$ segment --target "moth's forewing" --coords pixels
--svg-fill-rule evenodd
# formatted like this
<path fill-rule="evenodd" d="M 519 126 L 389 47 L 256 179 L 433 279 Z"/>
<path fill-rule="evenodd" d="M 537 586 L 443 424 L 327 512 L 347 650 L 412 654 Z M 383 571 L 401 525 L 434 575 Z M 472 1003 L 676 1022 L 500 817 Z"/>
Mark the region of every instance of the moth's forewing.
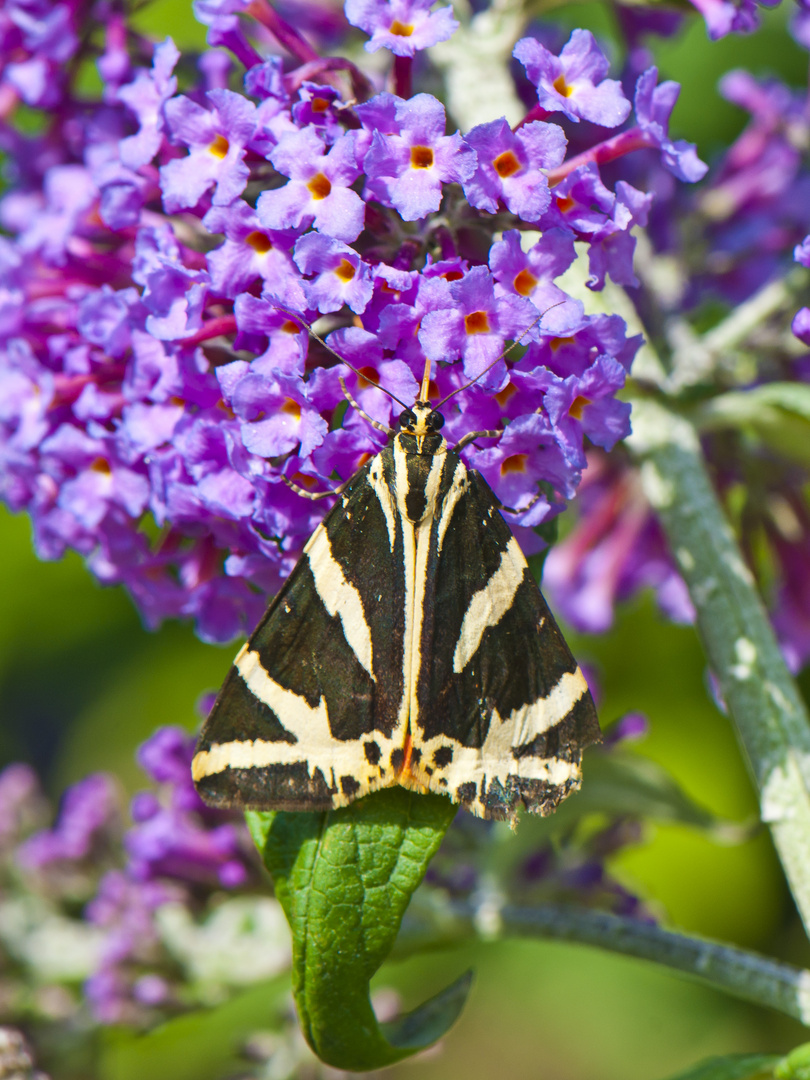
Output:
<path fill-rule="evenodd" d="M 391 749 L 404 743 L 404 732 L 395 732 L 402 695 L 402 563 L 396 529 L 390 529 L 374 485 L 384 482 L 386 450 L 361 469 L 311 538 L 302 557 L 231 669 L 203 728 L 192 768 L 200 796 L 213 805 L 261 809 L 324 810 L 393 781 L 389 762 Z"/>
<path fill-rule="evenodd" d="M 548 813 L 580 782 L 581 750 L 601 738 L 593 701 L 583 677 L 485 480 L 450 454 L 446 470 L 452 473 L 443 504 L 453 506 L 449 523 L 436 516 L 422 629 L 416 744 L 431 790 L 443 790 L 481 816 L 512 819 L 521 804 L 533 812 Z"/>

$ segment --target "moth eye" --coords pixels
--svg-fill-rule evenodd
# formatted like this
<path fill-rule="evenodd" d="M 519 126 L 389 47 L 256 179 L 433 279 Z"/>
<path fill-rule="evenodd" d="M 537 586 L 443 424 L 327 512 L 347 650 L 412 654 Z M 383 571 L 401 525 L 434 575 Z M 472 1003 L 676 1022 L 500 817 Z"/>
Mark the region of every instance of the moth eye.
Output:
<path fill-rule="evenodd" d="M 399 418 L 399 425 L 403 428 L 410 428 L 416 425 L 416 415 L 412 410 L 408 409 L 401 414 Z"/>
<path fill-rule="evenodd" d="M 436 431 L 440 430 L 444 426 L 445 420 L 444 416 L 441 413 L 433 412 L 429 414 L 427 421 L 427 425 L 431 430 Z"/>

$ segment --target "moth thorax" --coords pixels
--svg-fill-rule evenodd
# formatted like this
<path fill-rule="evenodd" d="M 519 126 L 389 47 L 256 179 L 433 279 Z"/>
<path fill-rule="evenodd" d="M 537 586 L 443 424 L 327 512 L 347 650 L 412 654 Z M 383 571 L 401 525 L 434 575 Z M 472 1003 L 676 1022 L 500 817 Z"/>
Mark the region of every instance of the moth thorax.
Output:
<path fill-rule="evenodd" d="M 444 440 L 440 433 L 445 420 L 441 414 L 433 410 L 427 402 L 417 401 L 412 408 L 405 410 L 399 417 L 400 430 L 397 437 L 400 445 L 406 454 L 417 454 L 431 456 L 441 451 L 444 446 Z"/>

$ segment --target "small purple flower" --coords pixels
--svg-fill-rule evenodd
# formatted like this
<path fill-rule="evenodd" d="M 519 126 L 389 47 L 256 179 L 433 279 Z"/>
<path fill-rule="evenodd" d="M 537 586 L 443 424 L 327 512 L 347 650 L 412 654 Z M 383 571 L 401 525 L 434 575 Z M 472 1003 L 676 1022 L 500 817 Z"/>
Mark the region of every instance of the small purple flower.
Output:
<path fill-rule="evenodd" d="M 97 195 L 97 190 L 88 170 L 83 166 L 75 164 L 55 166 L 49 170 L 43 184 L 43 195 L 35 209 L 33 199 L 27 209 L 21 206 L 20 234 L 16 241 L 21 252 L 29 254 L 36 252 L 50 265 L 61 266 L 66 262 L 88 213 Z M 3 224 L 14 229 L 14 222 L 7 217 L 8 197 L 2 204 Z"/>
<path fill-rule="evenodd" d="M 265 290 L 293 309 L 301 309 L 304 305 L 304 294 L 292 261 L 291 250 L 294 234 L 276 232 L 265 227 L 253 209 L 241 199 L 227 207 L 212 207 L 203 220 L 204 225 L 211 233 L 224 233 L 225 242 L 207 255 L 212 289 L 226 297 L 235 298 L 259 278 L 263 279 Z"/>
<path fill-rule="evenodd" d="M 333 143 L 342 132 L 339 120 L 339 114 L 335 104 L 340 105 L 340 96 L 334 88 L 305 80 L 298 89 L 299 99 L 292 107 L 292 116 L 295 123 L 301 130 L 310 125 L 321 130 L 328 143 Z"/>
<path fill-rule="evenodd" d="M 624 181 L 618 181 L 609 219 L 590 235 L 589 260 L 590 275 L 587 284 L 590 289 L 602 290 L 607 273 L 617 284 L 634 287 L 639 284 L 633 269 L 633 258 L 636 241 L 630 230 L 635 226 L 646 227 L 649 209 L 653 199 L 652 194 L 643 193 Z"/>
<path fill-rule="evenodd" d="M 451 37 L 459 25 L 450 6 L 430 12 L 434 0 L 346 0 L 345 7 L 346 17 L 351 24 L 365 31 L 372 37 L 365 45 L 367 51 L 372 52 L 384 47 L 398 56 L 413 57 L 417 51 L 427 48 Z"/>
<path fill-rule="evenodd" d="M 172 73 L 180 55 L 171 38 L 167 38 L 164 42 L 155 46 L 152 72 L 140 70 L 133 81 L 118 89 L 117 98 L 131 109 L 138 119 L 140 126 L 138 133 L 122 140 L 120 144 L 120 157 L 123 164 L 132 169 L 137 169 L 152 160 L 161 146 L 165 124 L 163 109 L 167 101 L 176 93 L 177 79 Z"/>
<path fill-rule="evenodd" d="M 610 66 L 590 31 L 575 29 L 558 58 L 534 38 L 523 38 L 515 46 L 513 54 L 523 65 L 531 82 L 537 87 L 538 104 L 548 112 L 562 112 L 572 121 L 587 120 L 605 127 L 616 127 L 625 121 L 630 111 L 630 104 L 625 97 L 619 82 L 605 78 Z"/>
<path fill-rule="evenodd" d="M 794 259 L 802 265 L 806 267 L 810 268 L 810 235 L 807 235 L 794 249 Z"/>
<path fill-rule="evenodd" d="M 257 212 L 260 220 L 267 228 L 279 230 L 290 228 L 301 230 L 313 225 L 319 231 L 338 240 L 349 242 L 355 240 L 363 229 L 365 209 L 362 199 L 350 187 L 360 174 L 355 155 L 355 133 L 349 132 L 340 137 L 328 153 L 324 153 L 324 145 L 315 128 L 311 127 L 284 136 L 269 157 L 275 168 L 290 178 L 285 186 L 262 193 L 257 203 Z"/>
<path fill-rule="evenodd" d="M 163 225 L 152 228 L 148 227 L 139 230 L 132 273 L 133 279 L 145 288 L 141 299 L 148 312 L 145 327 L 149 333 L 162 340 L 174 340 L 186 336 L 199 327 L 209 279 L 206 271 L 189 269 L 180 259 L 180 250 L 170 225 Z"/>
<path fill-rule="evenodd" d="M 159 935 L 155 920 L 156 911 L 165 904 L 183 902 L 186 898 L 185 891 L 176 884 L 163 880 L 134 881 L 123 871 L 113 870 L 104 875 L 95 898 L 86 906 L 85 916 L 89 923 L 105 930 L 100 967 L 85 984 L 84 991 L 93 1013 L 101 1023 L 137 1023 L 142 1021 L 141 1011 L 133 1004 L 132 986 L 143 964 L 154 960 L 158 953 Z"/>
<path fill-rule="evenodd" d="M 427 356 L 436 360 L 463 359 L 464 372 L 470 378 L 476 378 L 499 359 L 507 338 L 517 338 L 528 330 L 538 314 L 531 302 L 520 296 L 512 294 L 496 296 L 492 277 L 486 267 L 475 266 L 459 281 L 452 281 L 449 288 L 454 306 L 429 312 L 422 320 L 418 336 Z M 492 388 L 500 387 L 504 378 L 503 365 L 497 365 L 482 385 Z"/>
<path fill-rule="evenodd" d="M 793 334 L 806 345 L 810 345 L 810 307 L 805 306 L 798 310 L 792 321 L 791 328 Z"/>
<path fill-rule="evenodd" d="M 394 116 L 395 126 L 392 133 L 374 129 L 371 145 L 364 159 L 364 166 L 373 194 L 398 210 L 406 221 L 417 220 L 438 209 L 441 203 L 443 182 L 464 183 L 472 177 L 476 162 L 475 151 L 457 134 L 445 136 L 446 123 L 444 106 L 430 94 L 418 94 L 409 100 L 395 99 Z M 374 114 L 369 111 L 360 116 L 365 124 Z"/>
<path fill-rule="evenodd" d="M 301 325 L 267 299 L 254 297 L 248 293 L 244 293 L 236 298 L 235 313 L 239 333 L 235 342 L 235 347 L 253 352 L 255 356 L 250 365 L 252 370 L 270 376 L 277 372 L 302 376 L 307 352 L 307 334 Z M 302 296 L 301 309 L 306 305 Z"/>
<path fill-rule="evenodd" d="M 84 860 L 90 856 L 103 833 L 108 831 L 119 815 L 118 793 L 112 777 L 102 772 L 88 776 L 65 791 L 57 821 L 53 828 L 36 834 L 30 838 L 18 849 L 17 858 L 21 865 L 30 869 L 38 869 L 55 862 Z"/>
<path fill-rule="evenodd" d="M 205 95 L 214 108 L 205 109 L 187 97 L 182 96 L 169 100 L 164 107 L 166 123 L 173 141 L 189 148 L 189 155 L 171 161 L 159 169 L 165 209 L 170 213 L 197 205 L 208 190 L 214 186 L 212 201 L 215 206 L 226 206 L 243 192 L 250 171 L 244 161 L 245 149 L 255 133 L 257 123 L 256 106 L 241 95 L 222 89 L 214 89 Z"/>
<path fill-rule="evenodd" d="M 87 294 L 80 303 L 77 326 L 81 333 L 91 342 L 100 346 L 110 357 L 121 357 L 131 346 L 133 329 L 141 329 L 146 316 L 146 311 L 139 312 L 140 298 L 136 289 L 131 288 L 115 291 L 105 283 L 99 290 Z"/>
<path fill-rule="evenodd" d="M 304 275 L 315 275 L 305 286 L 308 304 L 323 313 L 337 311 L 345 304 L 358 314 L 364 311 L 373 294 L 373 281 L 370 267 L 362 261 L 354 249 L 338 241 L 310 232 L 296 243 L 294 261 Z"/>
<path fill-rule="evenodd" d="M 656 67 L 650 67 L 637 78 L 634 105 L 637 124 L 646 137 L 648 144 L 660 148 L 663 165 L 679 179 L 689 182 L 698 182 L 706 173 L 709 167 L 698 158 L 694 145 L 683 140 L 671 141 L 668 132 L 669 119 L 680 92 L 680 86 L 671 80 L 657 85 L 658 72 Z"/>
<path fill-rule="evenodd" d="M 307 388 L 300 378 L 279 373 L 274 378 L 252 373 L 246 363 L 238 373 L 232 370 L 242 362 L 238 361 L 218 371 L 224 394 L 240 421 L 241 437 L 247 452 L 264 457 L 274 457 L 294 451 L 305 457 L 321 444 L 328 429 L 327 423 L 309 400 Z"/>
<path fill-rule="evenodd" d="M 543 333 L 560 335 L 569 333 L 581 325 L 583 316 L 582 302 L 571 299 L 553 280 L 566 271 L 576 258 L 573 237 L 562 229 L 545 230 L 541 239 L 526 252 L 522 248 L 521 235 L 516 229 L 503 233 L 503 239 L 493 244 L 490 252 L 489 263 L 498 289 L 530 299 L 536 309 L 545 313 L 542 322 Z"/>
<path fill-rule="evenodd" d="M 730 32 L 749 33 L 755 30 L 760 23 L 755 0 L 689 0 L 704 18 L 709 36 L 713 41 L 725 36 Z"/>
<path fill-rule="evenodd" d="M 626 742 L 636 742 L 644 738 L 648 735 L 650 727 L 649 721 L 646 715 L 640 712 L 630 712 L 625 714 L 612 724 L 605 733 L 600 749 L 605 749 Z"/>
<path fill-rule="evenodd" d="M 473 128 L 467 136 L 467 142 L 477 153 L 477 169 L 471 179 L 464 184 L 465 194 L 471 205 L 495 213 L 500 199 L 511 212 L 528 221 L 537 221 L 550 202 L 547 178 L 542 170 L 559 165 L 564 160 L 567 140 L 560 126 L 537 121 L 524 125 L 514 134 L 504 118 Z"/>
<path fill-rule="evenodd" d="M 595 444 L 608 450 L 630 433 L 630 404 L 615 399 L 615 392 L 625 384 L 626 373 L 621 364 L 611 357 L 599 357 L 581 377 L 572 375 L 562 381 L 550 373 L 544 404 L 563 452 L 574 468 L 583 469 L 586 465 L 583 443 L 584 434 Z"/>
<path fill-rule="evenodd" d="M 573 475 L 558 446 L 547 417 L 536 413 L 522 416 L 510 422 L 496 446 L 469 452 L 472 464 L 485 478 L 499 499 L 508 507 L 518 512 L 515 523 L 529 527 L 538 525 L 549 515 L 551 504 L 545 495 L 536 500 L 538 480 L 545 481 L 562 494 L 570 497 L 575 487 L 577 477 Z"/>

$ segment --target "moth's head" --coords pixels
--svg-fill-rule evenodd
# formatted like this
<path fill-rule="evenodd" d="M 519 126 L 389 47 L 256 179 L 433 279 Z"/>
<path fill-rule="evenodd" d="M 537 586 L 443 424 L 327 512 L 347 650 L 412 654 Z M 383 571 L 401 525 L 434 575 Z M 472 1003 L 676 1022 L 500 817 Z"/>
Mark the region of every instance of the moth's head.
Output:
<path fill-rule="evenodd" d="M 410 453 L 433 454 L 440 448 L 443 442 L 440 430 L 444 424 L 444 418 L 441 413 L 433 410 L 428 402 L 417 401 L 412 407 L 404 410 L 398 419 L 399 431 L 398 436 L 405 451 Z"/>

